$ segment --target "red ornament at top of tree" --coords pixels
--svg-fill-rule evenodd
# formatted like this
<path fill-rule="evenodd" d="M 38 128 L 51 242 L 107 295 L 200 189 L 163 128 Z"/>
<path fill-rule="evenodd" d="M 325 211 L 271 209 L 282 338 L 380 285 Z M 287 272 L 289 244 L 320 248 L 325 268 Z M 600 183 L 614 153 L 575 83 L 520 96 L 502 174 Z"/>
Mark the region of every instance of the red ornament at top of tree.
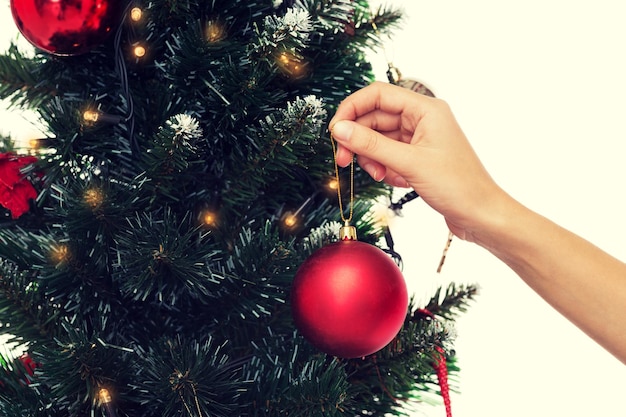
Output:
<path fill-rule="evenodd" d="M 401 328 L 407 315 L 408 297 L 406 285 L 401 272 L 392 259 L 380 249 L 372 245 L 347 238 L 323 247 L 311 255 L 298 269 L 293 283 L 291 299 L 293 317 L 297 328 L 308 341 L 323 352 L 343 358 L 356 358 L 370 355 L 381 349 L 394 339 Z"/>
<path fill-rule="evenodd" d="M 28 41 L 38 48 L 55 55 L 76 55 L 84 53 L 101 44 L 114 29 L 119 19 L 120 0 L 10 0 L 11 8 L 14 20 L 19 30 Z"/>

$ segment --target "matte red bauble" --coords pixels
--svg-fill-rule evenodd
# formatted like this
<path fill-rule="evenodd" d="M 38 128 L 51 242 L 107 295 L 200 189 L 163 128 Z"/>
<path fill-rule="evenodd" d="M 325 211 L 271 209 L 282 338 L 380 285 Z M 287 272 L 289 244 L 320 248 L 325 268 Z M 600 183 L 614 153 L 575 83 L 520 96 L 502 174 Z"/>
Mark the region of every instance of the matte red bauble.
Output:
<path fill-rule="evenodd" d="M 331 355 L 346 358 L 357 358 L 372 354 L 384 347 L 396 336 L 403 324 L 407 313 L 408 297 L 405 281 L 398 267 L 388 255 L 375 246 L 355 240 L 345 239 L 321 248 L 311 255 L 299 268 L 294 279 L 291 297 L 293 317 L 297 328 L 308 341 L 320 350 Z"/>
<path fill-rule="evenodd" d="M 120 0 L 11 0 L 11 8 L 14 20 L 19 30 L 27 40 L 35 46 L 49 53 L 59 55 L 75 55 L 84 53 L 103 43 L 107 36 L 112 32 L 119 21 Z"/>

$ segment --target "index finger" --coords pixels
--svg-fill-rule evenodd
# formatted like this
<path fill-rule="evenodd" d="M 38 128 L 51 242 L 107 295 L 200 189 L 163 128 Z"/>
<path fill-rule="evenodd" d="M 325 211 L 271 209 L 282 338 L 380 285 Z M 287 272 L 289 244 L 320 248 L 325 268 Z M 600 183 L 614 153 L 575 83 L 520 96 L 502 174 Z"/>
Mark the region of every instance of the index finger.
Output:
<path fill-rule="evenodd" d="M 389 114 L 398 115 L 403 114 L 407 102 L 418 103 L 420 99 L 426 99 L 426 97 L 401 87 L 383 82 L 375 82 L 353 93 L 341 102 L 335 114 L 329 123 L 331 131 L 335 123 L 340 120 L 350 120 L 355 121 L 361 117 L 371 112 L 378 111 Z M 420 110 L 418 106 L 411 111 Z"/>

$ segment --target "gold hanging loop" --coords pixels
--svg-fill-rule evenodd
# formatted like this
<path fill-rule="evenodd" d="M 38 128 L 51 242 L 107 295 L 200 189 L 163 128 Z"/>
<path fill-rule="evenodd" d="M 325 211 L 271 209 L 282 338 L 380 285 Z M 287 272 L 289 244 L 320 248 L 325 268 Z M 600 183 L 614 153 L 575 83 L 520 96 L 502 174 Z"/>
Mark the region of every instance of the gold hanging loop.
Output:
<path fill-rule="evenodd" d="M 341 190 L 341 186 L 339 173 L 339 169 L 336 158 L 337 148 L 333 137 L 331 132 L 331 142 L 332 146 L 334 163 L 335 175 L 337 183 L 337 190 L 338 200 L 341 218 L 345 226 L 349 226 L 349 225 L 352 220 L 354 211 L 354 160 L 351 161 L 350 166 L 350 185 L 349 208 L 349 212 L 348 217 L 345 217 L 343 204 L 343 200 Z"/>
<path fill-rule="evenodd" d="M 345 212 L 343 204 L 343 199 L 341 191 L 341 184 L 340 180 L 339 169 L 336 158 L 337 154 L 337 147 L 331 131 L 330 138 L 333 152 L 333 156 L 335 173 L 335 177 L 337 185 L 337 194 L 340 213 L 341 218 L 344 223 L 344 226 L 340 228 L 339 234 L 340 240 L 357 240 L 356 229 L 355 227 L 350 225 L 354 212 L 354 157 L 350 163 L 350 189 L 348 217 L 345 216 Z"/>

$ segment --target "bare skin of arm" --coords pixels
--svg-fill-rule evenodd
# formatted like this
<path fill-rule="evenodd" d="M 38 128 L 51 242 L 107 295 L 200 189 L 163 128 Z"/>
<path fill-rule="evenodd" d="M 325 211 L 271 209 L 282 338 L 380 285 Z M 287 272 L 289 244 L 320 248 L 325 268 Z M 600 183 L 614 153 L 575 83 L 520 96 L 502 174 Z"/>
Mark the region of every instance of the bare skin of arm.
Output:
<path fill-rule="evenodd" d="M 377 181 L 385 181 L 394 186 L 411 187 L 434 209 L 443 215 L 451 231 L 460 238 L 482 246 L 508 265 L 532 288 L 551 305 L 626 365 L 626 265 L 589 242 L 524 206 L 500 188 L 485 169 L 447 105 L 444 101 L 423 96 L 408 90 L 384 83 L 375 83 L 352 94 L 342 102 L 330 123 L 331 133 L 338 143 L 337 160 L 342 167 L 348 165 L 355 154 L 360 165 Z"/>

